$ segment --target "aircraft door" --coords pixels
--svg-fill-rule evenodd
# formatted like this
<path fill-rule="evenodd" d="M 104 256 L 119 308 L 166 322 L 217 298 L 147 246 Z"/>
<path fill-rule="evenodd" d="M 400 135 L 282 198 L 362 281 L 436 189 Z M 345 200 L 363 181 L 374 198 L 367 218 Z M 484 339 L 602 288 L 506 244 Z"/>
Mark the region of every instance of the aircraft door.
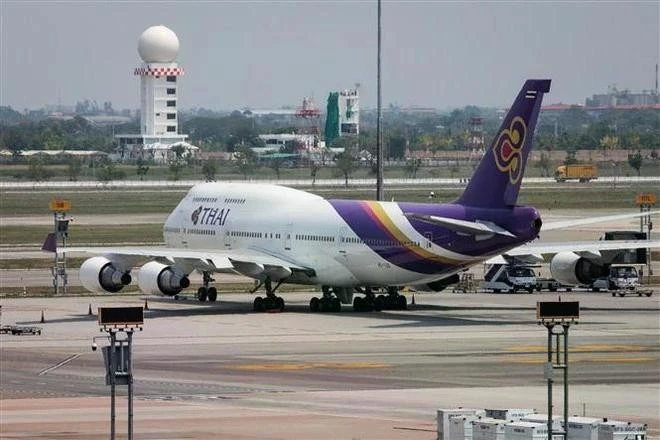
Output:
<path fill-rule="evenodd" d="M 294 224 L 290 223 L 286 225 L 282 238 L 283 240 L 284 251 L 290 251 L 291 249 L 292 238 L 293 230 L 293 225 Z"/>
<path fill-rule="evenodd" d="M 430 232 L 425 232 L 424 235 L 426 239 L 426 246 L 427 248 L 431 248 L 432 247 L 433 239 L 433 234 Z"/>
<path fill-rule="evenodd" d="M 224 235 L 224 245 L 226 249 L 231 249 L 233 246 L 233 238 L 231 235 L 232 231 L 231 230 L 231 221 L 227 221 L 221 230 L 223 231 Z"/>
<path fill-rule="evenodd" d="M 348 234 L 347 233 L 348 229 L 345 227 L 341 227 L 336 238 L 337 242 L 338 254 L 346 256 L 347 252 L 346 251 L 346 239 Z"/>

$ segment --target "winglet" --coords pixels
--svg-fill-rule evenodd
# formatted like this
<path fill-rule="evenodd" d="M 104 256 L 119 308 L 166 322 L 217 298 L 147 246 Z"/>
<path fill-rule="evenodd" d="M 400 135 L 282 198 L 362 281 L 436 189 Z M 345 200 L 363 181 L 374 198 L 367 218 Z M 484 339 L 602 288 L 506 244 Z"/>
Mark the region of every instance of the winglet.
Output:
<path fill-rule="evenodd" d="M 488 208 L 497 208 L 516 205 L 518 195 L 527 160 L 532 144 L 532 140 L 541 105 L 543 95 L 549 91 L 551 80 L 547 79 L 529 79 L 524 84 L 502 124 L 496 136 L 479 164 L 463 194 L 456 202 L 458 204 Z"/>
<path fill-rule="evenodd" d="M 43 244 L 41 249 L 44 251 L 50 252 L 54 253 L 57 252 L 57 239 L 55 233 L 49 233 L 46 238 Z"/>

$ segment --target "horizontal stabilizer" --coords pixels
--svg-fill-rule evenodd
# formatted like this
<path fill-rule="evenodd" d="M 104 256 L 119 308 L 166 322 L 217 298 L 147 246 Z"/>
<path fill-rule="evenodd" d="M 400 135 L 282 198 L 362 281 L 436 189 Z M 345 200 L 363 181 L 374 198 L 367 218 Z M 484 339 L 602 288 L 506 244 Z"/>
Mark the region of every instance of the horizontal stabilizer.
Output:
<path fill-rule="evenodd" d="M 408 218 L 417 220 L 445 227 L 454 231 L 472 235 L 496 234 L 511 237 L 515 237 L 514 235 L 505 229 L 491 222 L 483 221 L 478 221 L 474 222 L 430 215 L 425 215 L 410 213 L 403 214 Z"/>

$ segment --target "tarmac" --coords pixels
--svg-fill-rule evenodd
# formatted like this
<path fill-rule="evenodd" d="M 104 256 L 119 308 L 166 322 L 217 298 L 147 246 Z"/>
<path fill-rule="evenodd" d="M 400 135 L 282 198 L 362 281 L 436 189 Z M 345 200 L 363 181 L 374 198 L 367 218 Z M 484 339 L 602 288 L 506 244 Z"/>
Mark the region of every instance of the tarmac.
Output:
<path fill-rule="evenodd" d="M 2 299 L 2 324 L 36 325 L 43 327 L 43 335 L 0 335 L 0 437 L 4 439 L 95 439 L 110 435 L 110 400 L 101 353 L 90 349 L 94 336 L 99 346 L 107 344 L 95 317 L 98 307 L 147 305 L 143 330 L 134 334 L 134 439 L 436 439 L 436 409 L 457 407 L 496 408 L 531 408 L 547 413 L 547 385 L 542 375 L 546 359 L 547 329 L 536 322 L 536 301 L 580 301 L 580 321 L 569 328 L 569 413 L 648 424 L 649 438 L 660 438 L 660 303 L 657 293 L 650 297 L 613 297 L 608 293 L 569 292 L 504 295 L 469 293 L 415 294 L 415 304 L 406 311 L 367 313 L 312 314 L 307 310 L 311 292 L 283 294 L 288 304 L 284 313 L 260 314 L 251 313 L 252 294 L 226 294 L 216 303 L 200 303 L 192 298 L 177 301 L 162 297 L 114 296 Z M 127 438 L 127 404 L 125 387 L 118 387 L 116 438 Z M 554 386 L 555 414 L 561 414 L 563 387 L 560 378 Z"/>

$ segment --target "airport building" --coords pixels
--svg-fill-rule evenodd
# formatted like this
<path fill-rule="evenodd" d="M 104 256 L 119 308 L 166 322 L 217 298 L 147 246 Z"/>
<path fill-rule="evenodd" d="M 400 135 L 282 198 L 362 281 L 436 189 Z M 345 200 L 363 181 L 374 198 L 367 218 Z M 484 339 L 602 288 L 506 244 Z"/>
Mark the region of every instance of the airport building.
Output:
<path fill-rule="evenodd" d="M 138 43 L 138 52 L 143 62 L 133 73 L 140 78 L 140 134 L 115 134 L 118 146 L 113 158 L 120 161 L 131 161 L 140 158 L 160 163 L 168 163 L 176 158 L 177 151 L 184 156 L 195 155 L 199 149 L 187 142 L 187 135 L 179 133 L 178 112 L 178 80 L 184 73 L 184 69 L 179 66 L 176 60 L 179 49 L 179 40 L 175 33 L 167 27 L 161 25 L 150 27 L 141 34 Z"/>

